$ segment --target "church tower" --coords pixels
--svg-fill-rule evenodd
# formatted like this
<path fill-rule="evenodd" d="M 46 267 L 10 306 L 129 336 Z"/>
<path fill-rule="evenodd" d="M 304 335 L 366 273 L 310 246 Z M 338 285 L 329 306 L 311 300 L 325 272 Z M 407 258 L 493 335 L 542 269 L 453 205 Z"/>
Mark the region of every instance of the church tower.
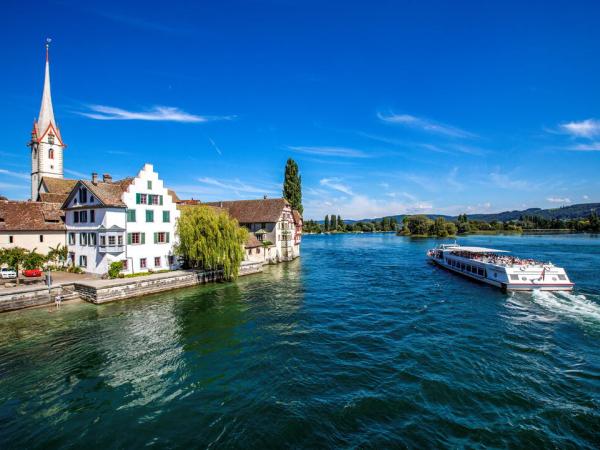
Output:
<path fill-rule="evenodd" d="M 32 163 L 31 180 L 31 200 L 36 201 L 38 197 L 40 183 L 43 177 L 63 178 L 63 151 L 66 146 L 63 142 L 57 125 L 54 116 L 51 96 L 49 62 L 49 45 L 51 40 L 47 38 L 46 49 L 45 78 L 41 106 L 37 121 L 34 121 L 31 139 L 28 145 L 31 149 L 31 159 Z"/>

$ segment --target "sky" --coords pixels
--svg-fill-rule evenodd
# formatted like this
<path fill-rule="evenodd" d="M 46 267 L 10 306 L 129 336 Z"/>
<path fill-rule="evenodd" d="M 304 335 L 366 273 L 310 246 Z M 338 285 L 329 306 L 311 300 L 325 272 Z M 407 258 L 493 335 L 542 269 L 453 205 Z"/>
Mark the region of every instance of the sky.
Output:
<path fill-rule="evenodd" d="M 55 116 L 65 143 L 65 177 L 89 179 L 91 172 L 110 173 L 116 178 L 132 176 L 148 161 L 179 197 L 209 201 L 280 196 L 285 162 L 290 157 L 298 162 L 302 179 L 305 219 L 321 219 L 328 213 L 356 219 L 411 213 L 482 213 L 534 207 L 548 208 L 600 200 L 600 3 L 571 1 L 462 1 L 302 1 L 278 0 L 178 2 L 2 1 L 0 93 L 0 194 L 12 199 L 27 199 L 30 192 L 30 151 L 26 145 L 41 102 L 46 38 L 50 37 L 51 82 Z"/>

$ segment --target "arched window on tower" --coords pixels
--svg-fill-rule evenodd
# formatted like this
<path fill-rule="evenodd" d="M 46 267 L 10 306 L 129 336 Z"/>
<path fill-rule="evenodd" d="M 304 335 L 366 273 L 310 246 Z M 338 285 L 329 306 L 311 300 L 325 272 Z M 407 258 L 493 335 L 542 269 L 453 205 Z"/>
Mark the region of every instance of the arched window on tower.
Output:
<path fill-rule="evenodd" d="M 54 149 L 52 148 L 49 149 L 49 153 L 48 155 L 49 159 L 54 159 Z"/>

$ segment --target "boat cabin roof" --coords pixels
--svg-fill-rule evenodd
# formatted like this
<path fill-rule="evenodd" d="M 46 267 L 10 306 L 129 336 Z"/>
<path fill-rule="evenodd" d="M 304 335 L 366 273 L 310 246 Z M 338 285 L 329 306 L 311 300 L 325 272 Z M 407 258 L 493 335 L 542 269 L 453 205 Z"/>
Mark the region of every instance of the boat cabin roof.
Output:
<path fill-rule="evenodd" d="M 509 253 L 505 250 L 494 249 L 482 247 L 462 246 L 449 247 L 451 248 L 445 249 L 454 252 L 458 252 L 479 253 L 483 254 L 492 253 Z"/>

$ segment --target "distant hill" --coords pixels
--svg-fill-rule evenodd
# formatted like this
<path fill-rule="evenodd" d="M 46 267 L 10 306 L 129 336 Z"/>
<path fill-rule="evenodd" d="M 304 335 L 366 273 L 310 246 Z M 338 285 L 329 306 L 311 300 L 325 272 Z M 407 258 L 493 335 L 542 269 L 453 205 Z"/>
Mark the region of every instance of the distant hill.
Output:
<path fill-rule="evenodd" d="M 538 216 L 547 219 L 570 219 L 587 217 L 593 212 L 600 214 L 600 203 L 585 203 L 583 204 L 578 204 L 549 209 L 533 208 L 522 210 L 505 211 L 497 213 L 475 214 L 467 214 L 470 220 L 476 220 L 488 222 L 517 220 L 524 216 Z M 457 216 L 426 214 L 429 218 L 434 219 L 438 217 L 443 217 L 447 220 L 453 221 L 457 220 Z M 380 221 L 382 217 L 372 219 L 352 220 L 343 219 L 345 223 L 350 223 L 376 221 Z M 386 217 L 395 217 L 400 223 L 405 215 L 394 215 Z M 324 221 L 318 221 L 320 224 Z"/>

